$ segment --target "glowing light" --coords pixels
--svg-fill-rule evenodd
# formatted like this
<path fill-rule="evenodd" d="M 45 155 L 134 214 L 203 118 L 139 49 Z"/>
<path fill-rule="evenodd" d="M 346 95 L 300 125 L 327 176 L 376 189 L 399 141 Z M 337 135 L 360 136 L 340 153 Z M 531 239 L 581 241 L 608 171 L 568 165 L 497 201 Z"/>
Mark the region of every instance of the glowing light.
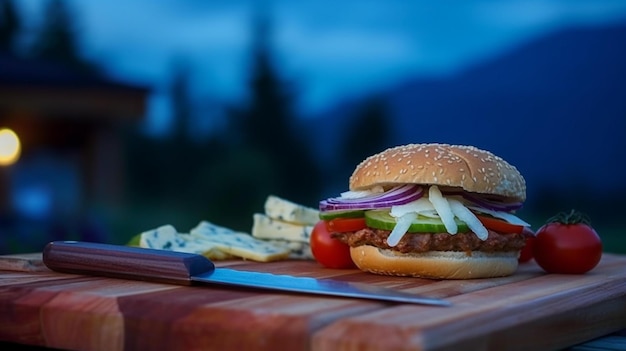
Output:
<path fill-rule="evenodd" d="M 16 133 L 10 129 L 5 128 L 0 130 L 0 166 L 5 166 L 10 165 L 16 162 L 20 156 L 21 150 L 21 144 L 19 139 Z"/>

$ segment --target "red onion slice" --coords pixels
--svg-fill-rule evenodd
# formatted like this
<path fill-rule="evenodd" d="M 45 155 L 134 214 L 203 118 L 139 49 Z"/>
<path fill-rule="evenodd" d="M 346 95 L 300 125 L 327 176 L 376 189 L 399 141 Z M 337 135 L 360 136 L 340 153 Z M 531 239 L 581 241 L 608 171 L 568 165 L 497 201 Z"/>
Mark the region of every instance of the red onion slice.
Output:
<path fill-rule="evenodd" d="M 379 193 L 375 193 L 361 197 L 357 198 L 351 197 L 350 198 L 338 197 L 330 198 L 326 200 L 329 203 L 335 204 L 342 203 L 357 203 L 370 202 L 377 201 L 383 199 L 388 201 L 397 199 L 404 196 L 414 190 L 411 189 L 418 186 L 406 185 L 402 186 L 395 187 L 385 192 Z"/>
<path fill-rule="evenodd" d="M 522 202 L 507 203 L 495 200 L 489 200 L 474 194 L 464 192 L 463 195 L 464 198 L 474 203 L 475 204 L 485 208 L 497 211 L 504 211 L 508 212 L 516 210 L 522 207 Z"/>
<path fill-rule="evenodd" d="M 392 207 L 391 206 L 404 204 L 419 199 L 423 194 L 423 190 L 421 186 L 415 185 L 401 185 L 393 188 L 383 193 L 378 193 L 358 198 L 347 198 L 335 197 L 320 201 L 319 207 L 320 211 L 343 210 L 362 210 L 382 208 Z"/>
<path fill-rule="evenodd" d="M 492 200 L 485 198 L 479 194 L 466 192 L 467 191 L 452 189 L 448 189 L 442 192 L 444 196 L 460 196 L 478 206 L 483 207 L 490 210 L 510 212 L 519 209 L 523 206 L 523 202 L 503 202 L 496 200 Z"/>

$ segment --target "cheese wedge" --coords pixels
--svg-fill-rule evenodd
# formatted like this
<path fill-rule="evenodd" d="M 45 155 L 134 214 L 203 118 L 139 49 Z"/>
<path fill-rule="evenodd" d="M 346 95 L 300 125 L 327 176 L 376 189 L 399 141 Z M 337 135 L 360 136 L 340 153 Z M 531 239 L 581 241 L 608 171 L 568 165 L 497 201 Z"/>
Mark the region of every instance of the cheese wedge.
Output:
<path fill-rule="evenodd" d="M 197 226 L 190 231 L 190 235 L 209 242 L 220 250 L 234 256 L 255 261 L 266 262 L 289 258 L 290 250 L 288 247 L 257 239 L 247 233 L 239 232 L 204 221 L 201 221 Z"/>
<path fill-rule="evenodd" d="M 290 251 L 288 258 L 293 259 L 301 260 L 314 259 L 311 249 L 310 245 L 307 243 L 292 241 L 277 239 L 272 240 L 266 240 L 276 245 L 287 247 Z"/>
<path fill-rule="evenodd" d="M 319 220 L 319 211 L 315 209 L 300 205 L 274 195 L 271 195 L 267 197 L 264 207 L 265 211 L 265 215 L 273 219 L 297 224 L 314 226 Z"/>
<path fill-rule="evenodd" d="M 176 229 L 171 225 L 164 225 L 160 227 L 141 233 L 139 239 L 139 245 L 140 247 L 198 254 L 202 255 L 212 260 L 221 260 L 233 257 L 229 254 L 221 250 L 218 246 L 212 243 L 187 234 L 178 233 Z"/>
<path fill-rule="evenodd" d="M 278 239 L 305 243 L 309 243 L 309 239 L 313 228 L 313 226 L 305 226 L 274 219 L 264 214 L 257 213 L 253 215 L 253 221 L 252 236 L 261 239 Z"/>

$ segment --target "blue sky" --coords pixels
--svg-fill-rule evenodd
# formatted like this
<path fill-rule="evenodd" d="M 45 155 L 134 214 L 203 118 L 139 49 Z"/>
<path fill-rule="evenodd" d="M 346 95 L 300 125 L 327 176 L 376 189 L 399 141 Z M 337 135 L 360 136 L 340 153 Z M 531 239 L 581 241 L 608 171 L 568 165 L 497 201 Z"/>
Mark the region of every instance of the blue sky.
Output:
<path fill-rule="evenodd" d="M 274 50 L 285 77 L 297 81 L 301 110 L 311 115 L 341 100 L 419 75 L 447 75 L 539 35 L 565 26 L 626 20 L 626 0 L 592 0 L 422 1 L 400 0 L 375 1 L 359 0 L 308 0 L 300 1 L 276 0 L 267 2 L 274 24 Z M 166 94 L 173 61 L 178 58 L 188 61 L 193 70 L 192 91 L 199 100 L 238 101 L 245 95 L 246 65 L 250 48 L 251 32 L 250 23 L 258 0 L 203 1 L 199 0 L 107 0 L 78 0 L 68 1 L 76 15 L 81 47 L 87 57 L 97 62 L 118 79 L 150 85 L 155 90 L 150 102 L 149 129 L 156 133 L 165 129 L 168 122 L 168 100 Z M 31 20 L 29 27 L 36 27 L 40 19 L 41 0 L 19 0 L 19 4 Z"/>

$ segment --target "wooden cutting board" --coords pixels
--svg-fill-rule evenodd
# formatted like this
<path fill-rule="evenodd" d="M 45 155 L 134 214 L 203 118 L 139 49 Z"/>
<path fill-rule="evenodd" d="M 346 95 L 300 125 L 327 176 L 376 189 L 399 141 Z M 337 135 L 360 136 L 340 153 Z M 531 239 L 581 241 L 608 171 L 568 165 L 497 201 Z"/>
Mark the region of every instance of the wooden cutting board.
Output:
<path fill-rule="evenodd" d="M 319 350 L 523 350 L 560 349 L 626 328 L 626 256 L 605 254 L 599 266 L 586 275 L 564 275 L 546 274 L 534 263 L 523 264 L 515 274 L 509 277 L 490 279 L 440 281 L 423 279 L 379 276 L 358 271 L 325 269 L 310 261 L 284 261 L 269 263 L 238 261 L 219 262 L 218 265 L 238 269 L 367 283 L 447 299 L 453 303 L 453 307 L 442 307 L 385 303 L 363 300 L 272 292 L 204 285 L 189 287 L 54 273 L 41 264 L 41 253 L 0 257 L 0 340 L 72 350 Z"/>

